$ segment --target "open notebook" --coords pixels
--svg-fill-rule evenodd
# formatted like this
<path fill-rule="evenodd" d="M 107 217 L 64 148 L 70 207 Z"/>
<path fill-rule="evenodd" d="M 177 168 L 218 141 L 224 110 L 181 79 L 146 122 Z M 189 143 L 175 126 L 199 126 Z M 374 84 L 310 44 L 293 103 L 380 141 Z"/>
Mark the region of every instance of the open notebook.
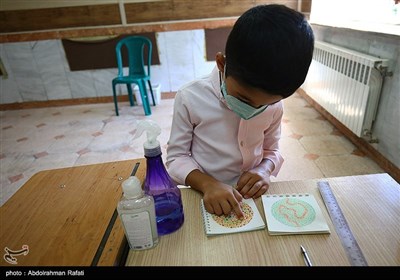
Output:
<path fill-rule="evenodd" d="M 302 193 L 297 194 L 282 194 L 262 195 L 262 199 L 269 235 L 312 234 L 331 233 L 325 219 L 317 202 L 312 194 Z"/>
<path fill-rule="evenodd" d="M 233 212 L 229 215 L 225 216 L 224 215 L 220 216 L 207 212 L 204 206 L 203 199 L 201 201 L 201 211 L 203 218 L 205 231 L 207 235 L 227 234 L 262 229 L 266 227 L 264 222 L 259 212 L 253 199 L 242 199 L 242 210 L 244 213 L 244 218 L 239 220 Z"/>

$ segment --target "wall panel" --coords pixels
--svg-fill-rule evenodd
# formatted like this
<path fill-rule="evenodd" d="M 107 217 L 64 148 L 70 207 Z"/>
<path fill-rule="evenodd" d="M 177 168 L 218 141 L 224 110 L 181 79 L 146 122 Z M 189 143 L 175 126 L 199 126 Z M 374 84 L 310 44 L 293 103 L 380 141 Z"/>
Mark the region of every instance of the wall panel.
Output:
<path fill-rule="evenodd" d="M 91 70 L 98 69 L 117 68 L 117 61 L 115 51 L 116 44 L 121 40 L 130 35 L 126 35 L 108 39 L 95 41 L 80 41 L 65 39 L 61 40 L 63 45 L 69 66 L 71 71 Z M 158 65 L 160 64 L 158 52 L 158 48 L 155 33 L 143 33 L 136 35 L 145 36 L 151 40 L 153 49 L 152 54 L 152 65 Z M 126 68 L 128 66 L 127 54 L 123 54 L 123 63 Z M 147 56 L 147 48 L 144 55 Z M 125 53 L 125 48 L 121 51 Z"/>
<path fill-rule="evenodd" d="M 233 29 L 230 27 L 224 27 L 226 28 L 209 29 L 205 29 L 205 33 L 206 53 L 206 57 L 207 61 L 215 61 L 216 56 L 217 52 L 221 52 L 223 53 L 225 52 L 225 48 L 226 42 L 230 32 Z"/>
<path fill-rule="evenodd" d="M 166 0 L 164 1 L 145 1 L 124 3 L 121 10 L 119 4 L 103 4 L 79 6 L 63 7 L 44 8 L 38 9 L 6 10 L 0 10 L 0 33 L 26 32 L 48 30 L 56 30 L 74 28 L 85 30 L 95 27 L 100 27 L 104 28 L 104 34 L 97 35 L 109 35 L 106 27 L 128 27 L 134 24 L 179 21 L 215 19 L 234 17 L 238 17 L 245 11 L 254 6 L 261 4 L 269 4 L 273 3 L 282 4 L 297 10 L 299 2 L 296 0 L 280 0 L 276 1 L 266 0 L 206 0 L 202 1 L 194 0 Z M 308 0 L 301 7 L 307 8 Z M 126 17 L 126 26 L 121 20 Z"/>
<path fill-rule="evenodd" d="M 52 8 L 28 10 L 4 11 L 0 11 L 0 33 L 31 31 L 36 31 L 40 30 L 65 28 L 113 25 L 121 24 L 119 6 L 110 4 L 111 5 L 97 5 L 73 7 Z"/>

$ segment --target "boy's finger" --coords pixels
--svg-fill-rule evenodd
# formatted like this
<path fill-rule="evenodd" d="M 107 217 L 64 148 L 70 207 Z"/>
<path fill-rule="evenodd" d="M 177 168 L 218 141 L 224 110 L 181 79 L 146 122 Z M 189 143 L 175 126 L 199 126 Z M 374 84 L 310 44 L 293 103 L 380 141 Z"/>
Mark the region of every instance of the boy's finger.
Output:
<path fill-rule="evenodd" d="M 239 218 L 243 218 L 244 216 L 244 214 L 241 208 L 240 203 L 242 201 L 242 197 L 235 189 L 234 191 L 235 196 L 236 200 L 232 203 L 231 201 L 232 210 L 236 215 Z"/>
<path fill-rule="evenodd" d="M 238 204 L 234 206 L 233 209 L 234 212 L 239 219 L 240 219 L 244 218 L 244 214 L 240 206 L 240 204 Z"/>
<path fill-rule="evenodd" d="M 235 189 L 233 189 L 233 193 L 235 197 L 235 199 L 239 202 L 241 202 L 243 198 L 239 191 L 238 191 Z"/>

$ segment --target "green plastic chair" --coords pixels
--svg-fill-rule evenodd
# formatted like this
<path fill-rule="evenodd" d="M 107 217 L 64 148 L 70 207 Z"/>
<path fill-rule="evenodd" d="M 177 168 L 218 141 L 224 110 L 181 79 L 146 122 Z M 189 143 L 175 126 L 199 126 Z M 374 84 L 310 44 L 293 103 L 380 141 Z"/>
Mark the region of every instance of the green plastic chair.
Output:
<path fill-rule="evenodd" d="M 128 36 L 118 42 L 115 49 L 116 53 L 118 68 L 118 76 L 112 80 L 113 93 L 116 115 L 119 116 L 116 91 L 117 84 L 125 84 L 127 85 L 129 101 L 132 107 L 134 104 L 131 84 L 137 84 L 140 92 L 145 115 L 151 115 L 151 110 L 146 87 L 146 82 L 147 80 L 150 91 L 154 107 L 156 105 L 150 79 L 151 56 L 152 52 L 152 43 L 147 37 L 139 36 Z M 129 72 L 127 76 L 124 76 L 123 69 L 122 50 L 124 46 L 127 51 Z M 144 62 L 146 58 L 147 65 L 147 70 L 146 72 Z M 147 57 L 145 57 L 145 46 L 147 49 Z"/>

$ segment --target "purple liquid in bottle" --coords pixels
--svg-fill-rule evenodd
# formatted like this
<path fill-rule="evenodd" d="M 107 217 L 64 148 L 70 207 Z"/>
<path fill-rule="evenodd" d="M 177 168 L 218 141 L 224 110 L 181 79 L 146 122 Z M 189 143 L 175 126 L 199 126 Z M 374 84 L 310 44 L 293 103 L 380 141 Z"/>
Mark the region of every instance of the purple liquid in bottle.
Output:
<path fill-rule="evenodd" d="M 184 221 L 184 215 L 180 189 L 177 187 L 176 183 L 172 180 L 167 172 L 162 160 L 160 147 L 150 149 L 145 149 L 145 156 L 147 159 L 147 171 L 144 186 L 144 190 L 146 194 L 153 196 L 155 203 L 157 230 L 159 235 L 165 235 L 173 232 L 179 229 L 182 225 Z"/>

